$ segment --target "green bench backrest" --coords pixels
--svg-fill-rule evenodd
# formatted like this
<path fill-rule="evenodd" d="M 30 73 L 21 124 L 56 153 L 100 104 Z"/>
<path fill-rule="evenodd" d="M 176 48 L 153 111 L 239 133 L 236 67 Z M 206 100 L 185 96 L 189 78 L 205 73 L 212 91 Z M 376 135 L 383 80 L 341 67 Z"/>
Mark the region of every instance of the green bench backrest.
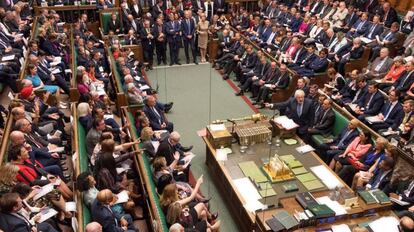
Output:
<path fill-rule="evenodd" d="M 168 232 L 167 231 L 169 230 L 167 225 L 165 216 L 162 210 L 159 199 L 155 184 L 152 177 L 152 170 L 150 162 L 147 156 L 143 155 L 142 157 L 144 162 L 145 173 L 141 173 L 144 175 L 148 176 L 149 183 L 150 189 L 151 191 L 147 194 L 151 194 L 155 202 L 155 206 L 161 222 L 162 227 L 162 231 Z M 136 129 L 135 128 L 135 119 L 130 111 L 129 113 L 128 111 L 128 117 L 134 129 L 133 129 L 132 133 L 133 133 L 135 138 L 138 138 Z"/>
<path fill-rule="evenodd" d="M 115 83 L 118 87 L 118 92 L 116 93 L 120 93 L 123 92 L 123 84 L 122 86 L 123 81 L 122 81 L 120 73 L 119 74 L 118 69 L 116 64 L 117 64 L 113 56 L 113 54 L 110 48 L 109 47 L 108 52 L 109 56 L 111 60 L 112 67 L 112 72 L 115 78 L 116 83 Z"/>
<path fill-rule="evenodd" d="M 79 152 L 78 157 L 80 160 L 80 173 L 87 171 L 89 171 L 89 164 L 88 155 L 86 149 L 86 137 L 85 130 L 79 120 L 78 121 L 78 127 L 77 125 L 78 131 L 78 136 Z M 82 202 L 83 216 L 83 224 L 83 228 L 86 228 L 86 225 L 91 221 L 91 217 L 90 210 L 88 206 Z"/>
<path fill-rule="evenodd" d="M 120 18 L 119 13 L 114 11 L 115 12 L 105 12 L 101 13 L 102 21 L 102 25 L 101 25 L 103 32 L 105 35 L 109 33 L 108 25 L 111 20 L 112 13 L 115 13 L 117 15 L 117 19 L 120 21 L 121 21 Z"/>
<path fill-rule="evenodd" d="M 333 133 L 334 137 L 335 136 L 339 135 L 344 128 L 348 125 L 349 121 L 347 118 L 340 113 L 335 110 L 334 109 L 335 115 L 335 121 L 332 133 Z"/>

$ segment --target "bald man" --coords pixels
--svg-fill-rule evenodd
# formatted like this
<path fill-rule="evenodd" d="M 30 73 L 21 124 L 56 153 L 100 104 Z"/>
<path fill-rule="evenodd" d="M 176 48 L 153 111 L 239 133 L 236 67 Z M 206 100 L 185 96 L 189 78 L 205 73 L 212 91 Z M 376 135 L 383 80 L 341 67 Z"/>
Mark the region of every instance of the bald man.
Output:
<path fill-rule="evenodd" d="M 87 224 L 85 230 L 86 228 L 86 232 L 102 232 L 102 227 L 99 223 L 95 222 L 90 222 L 92 223 Z"/>

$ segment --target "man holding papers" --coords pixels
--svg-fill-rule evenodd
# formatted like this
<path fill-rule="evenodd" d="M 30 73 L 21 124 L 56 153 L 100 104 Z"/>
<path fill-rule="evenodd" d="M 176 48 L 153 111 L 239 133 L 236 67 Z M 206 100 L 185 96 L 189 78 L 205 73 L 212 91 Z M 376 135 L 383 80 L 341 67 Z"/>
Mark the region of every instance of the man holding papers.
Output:
<path fill-rule="evenodd" d="M 388 101 L 386 101 L 379 114 L 370 117 L 366 117 L 364 121 L 366 124 L 376 131 L 388 128 L 392 128 L 392 130 L 396 130 L 400 124 L 404 116 L 403 106 L 398 102 L 399 95 L 398 91 L 393 90 L 389 92 L 389 97 Z"/>
<path fill-rule="evenodd" d="M 273 109 L 280 108 L 286 108 L 286 115 L 299 125 L 297 132 L 299 136 L 303 137 L 304 135 L 308 133 L 308 127 L 312 124 L 314 116 L 314 112 L 313 107 L 312 100 L 305 98 L 305 94 L 303 90 L 296 90 L 294 97 L 285 102 L 272 104 L 265 103 L 265 107 Z"/>

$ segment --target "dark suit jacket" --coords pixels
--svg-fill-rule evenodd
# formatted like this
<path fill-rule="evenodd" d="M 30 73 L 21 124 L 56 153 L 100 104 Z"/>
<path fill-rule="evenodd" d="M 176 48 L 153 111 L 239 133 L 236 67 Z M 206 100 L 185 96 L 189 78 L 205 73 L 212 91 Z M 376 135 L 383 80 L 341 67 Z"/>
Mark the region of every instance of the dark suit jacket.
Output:
<path fill-rule="evenodd" d="M 253 52 L 253 53 L 247 55 L 247 57 L 243 60 L 242 64 L 246 66 L 247 69 L 253 69 L 256 65 L 258 61 L 257 55 Z"/>
<path fill-rule="evenodd" d="M 156 157 L 161 156 L 166 158 L 167 165 L 170 165 L 174 160 L 174 153 L 177 151 L 176 148 L 169 143 L 168 139 L 164 140 L 166 141 L 161 142 L 156 153 Z"/>
<path fill-rule="evenodd" d="M 267 41 L 272 32 L 272 30 L 271 26 L 267 27 L 262 27 L 260 31 L 259 29 L 259 38 L 263 41 Z"/>
<path fill-rule="evenodd" d="M 376 36 L 378 35 L 378 36 L 382 34 L 383 33 L 383 29 L 384 29 L 382 25 L 378 24 L 371 24 L 368 30 L 367 29 L 364 35 L 366 37 L 370 39 L 375 39 Z M 375 30 L 371 33 L 372 29 L 373 29 Z M 370 32 L 371 34 L 371 35 L 369 38 Z"/>
<path fill-rule="evenodd" d="M 391 46 L 397 42 L 397 33 L 399 32 L 393 32 L 388 36 L 387 41 L 389 41 L 389 44 L 387 45 L 391 45 Z M 390 31 L 389 30 L 384 32 L 380 35 L 380 38 L 382 42 L 387 36 L 388 35 Z"/>
<path fill-rule="evenodd" d="M 122 232 L 124 231 L 119 225 L 119 218 L 105 206 L 99 202 L 95 199 L 91 206 L 91 209 L 92 219 L 100 224 L 101 224 L 103 232 Z M 116 225 L 115 220 L 117 220 L 118 222 L 118 226 Z"/>
<path fill-rule="evenodd" d="M 18 217 L 8 213 L 0 213 L 0 229 L 6 232 L 30 232 L 32 231 L 30 226 L 22 219 Z"/>
<path fill-rule="evenodd" d="M 141 5 L 140 5 L 138 1 L 137 5 L 138 5 L 139 12 L 136 11 L 133 5 L 130 5 L 129 8 L 131 12 L 132 16 L 133 14 L 134 19 L 141 18 L 141 16 L 143 12 Z M 156 17 L 155 15 L 154 17 Z"/>
<path fill-rule="evenodd" d="M 326 113 L 322 111 L 320 114 L 320 116 L 315 122 L 313 128 L 319 131 L 320 131 L 321 134 L 330 134 L 332 130 L 333 126 L 335 122 L 335 114 L 331 107 Z"/>
<path fill-rule="evenodd" d="M 375 115 L 379 113 L 384 103 L 384 98 L 380 92 L 378 91 L 374 93 L 373 92 L 374 96 L 371 99 L 372 94 L 369 93 L 368 93 L 363 97 L 360 99 L 359 100 L 357 104 L 361 107 L 365 107 L 364 114 L 369 115 Z M 367 107 L 367 105 L 369 101 L 369 105 Z"/>
<path fill-rule="evenodd" d="M 171 22 L 171 21 L 165 24 L 167 25 L 165 26 L 166 30 L 166 34 L 167 40 L 169 43 L 174 42 L 178 40 L 180 40 L 181 37 L 176 34 L 178 32 L 181 30 L 181 27 L 178 22 L 175 21 Z"/>
<path fill-rule="evenodd" d="M 148 50 L 152 49 L 152 48 L 154 44 L 154 39 L 155 39 L 154 32 L 154 28 L 149 28 L 150 32 L 154 37 L 153 39 L 151 39 L 147 38 L 148 34 L 146 29 L 144 28 L 142 28 L 140 32 L 141 42 L 144 50 Z"/>
<path fill-rule="evenodd" d="M 383 189 L 389 184 L 391 179 L 392 173 L 392 171 L 388 172 L 386 176 L 382 178 L 378 186 L 378 189 L 382 190 Z M 382 175 L 383 172 L 380 170 L 380 171 L 370 179 L 369 184 L 373 184 L 377 175 Z M 404 198 L 401 200 L 405 201 Z M 414 198 L 413 199 L 414 201 Z"/>
<path fill-rule="evenodd" d="M 274 104 L 274 107 L 281 108 L 287 108 L 286 115 L 299 125 L 298 131 L 299 133 L 303 133 L 307 131 L 308 127 L 312 124 L 314 116 L 314 111 L 313 107 L 312 100 L 305 98 L 303 105 L 302 114 L 299 116 L 297 112 L 297 104 L 298 106 L 297 100 L 293 97 L 287 101 L 280 103 L 278 103 Z"/>
<path fill-rule="evenodd" d="M 194 37 L 196 29 L 196 25 L 194 19 L 190 18 L 190 29 L 188 26 L 187 19 L 184 18 L 182 21 L 181 26 L 182 33 L 183 35 L 183 39 L 187 39 L 188 34 L 193 36 L 192 39 L 194 39 Z"/>
<path fill-rule="evenodd" d="M 409 90 L 410 87 L 414 81 L 414 72 L 409 73 L 411 72 L 404 71 L 399 78 L 395 81 L 393 85 L 395 89 L 401 92 L 405 92 Z"/>
<path fill-rule="evenodd" d="M 344 139 L 343 144 L 343 145 L 337 148 L 340 150 L 345 150 L 347 147 L 354 139 L 356 137 L 359 135 L 359 131 L 355 129 Z M 346 135 L 349 130 L 348 127 L 345 127 L 337 137 L 333 140 L 332 144 L 336 145 L 337 147 L 342 138 Z"/>
<path fill-rule="evenodd" d="M 327 58 L 323 58 L 317 57 L 309 64 L 308 68 L 312 70 L 313 70 L 314 73 L 318 73 L 325 72 L 328 66 L 328 62 Z"/>
<path fill-rule="evenodd" d="M 283 75 L 279 70 L 276 72 L 276 76 L 270 84 L 275 84 L 278 89 L 284 89 L 288 87 L 290 79 L 290 76 L 288 72 L 285 72 Z"/>
<path fill-rule="evenodd" d="M 359 25 L 359 24 L 363 21 L 359 19 L 359 20 L 356 21 L 352 27 L 353 28 L 358 30 L 354 31 L 358 34 L 357 35 L 353 37 L 357 37 L 359 35 L 363 35 L 370 27 L 371 23 L 367 20 L 366 19 L 360 29 L 357 29 Z"/>
<path fill-rule="evenodd" d="M 108 31 L 112 31 L 116 34 L 119 34 L 115 32 L 117 31 L 115 30 L 120 30 L 121 32 L 121 24 L 119 20 L 117 20 L 119 19 L 115 20 L 115 22 L 112 20 L 111 19 L 108 23 Z"/>
<path fill-rule="evenodd" d="M 384 11 L 382 10 L 380 11 L 381 19 L 381 20 L 384 24 L 384 26 L 389 28 L 393 22 L 397 22 L 399 21 L 397 12 L 396 11 L 392 6 L 389 10 L 389 11 L 386 18 L 384 17 L 386 16 Z"/>
<path fill-rule="evenodd" d="M 351 28 L 358 19 L 358 15 L 355 13 L 351 14 L 353 13 L 349 14 L 348 14 L 345 19 L 345 26 L 348 26 L 346 27 Z"/>
<path fill-rule="evenodd" d="M 390 127 L 394 129 L 397 129 L 401 123 L 402 120 L 404 116 L 404 113 L 402 105 L 398 101 L 394 107 L 389 114 L 387 119 L 385 121 L 386 124 Z M 383 106 L 381 112 L 384 116 L 384 119 L 387 114 L 390 106 L 392 104 L 388 101 L 386 101 L 386 102 Z"/>
<path fill-rule="evenodd" d="M 165 117 L 164 112 L 156 106 L 154 106 L 160 116 L 157 115 L 151 108 L 146 105 L 145 105 L 143 109 L 144 112 L 148 118 L 150 122 L 150 126 L 154 129 L 152 130 L 160 130 L 162 129 L 161 126 L 162 123 L 166 123 L 167 121 Z"/>

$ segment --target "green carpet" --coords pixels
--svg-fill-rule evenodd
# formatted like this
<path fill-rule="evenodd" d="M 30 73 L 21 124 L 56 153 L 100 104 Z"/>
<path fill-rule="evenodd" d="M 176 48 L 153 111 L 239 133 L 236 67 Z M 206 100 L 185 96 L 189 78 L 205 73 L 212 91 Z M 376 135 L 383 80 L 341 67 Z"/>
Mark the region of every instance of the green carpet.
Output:
<path fill-rule="evenodd" d="M 237 227 L 232 218 L 224 202 L 210 177 L 205 161 L 205 145 L 200 137 L 197 136 L 197 131 L 203 128 L 213 120 L 240 117 L 250 115 L 254 113 L 244 101 L 239 97 L 234 97 L 234 91 L 220 76 L 216 71 L 210 68 L 210 64 L 202 64 L 198 65 L 187 65 L 167 67 L 156 67 L 154 70 L 147 72 L 153 88 L 159 87 L 159 101 L 164 102 L 174 101 L 174 105 L 172 110 L 167 116 L 170 121 L 174 123 L 174 128 L 182 135 L 181 143 L 185 146 L 194 145 L 193 153 L 197 155 L 192 162 L 191 169 L 196 179 L 204 173 L 204 182 L 202 186 L 202 193 L 208 197 L 213 197 L 210 203 L 212 212 L 219 211 L 219 217 L 222 223 L 221 227 L 221 231 L 235 231 Z"/>

